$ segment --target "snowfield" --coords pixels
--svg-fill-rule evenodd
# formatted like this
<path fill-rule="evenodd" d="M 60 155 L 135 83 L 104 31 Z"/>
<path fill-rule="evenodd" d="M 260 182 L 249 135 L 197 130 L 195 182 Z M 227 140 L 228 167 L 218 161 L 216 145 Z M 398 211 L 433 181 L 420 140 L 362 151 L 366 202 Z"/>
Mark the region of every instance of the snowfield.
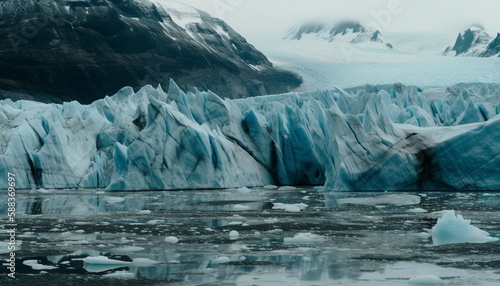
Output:
<path fill-rule="evenodd" d="M 273 185 L 325 185 L 326 190 L 497 190 L 500 186 L 497 170 L 500 166 L 500 84 L 465 84 L 439 88 L 422 88 L 398 84 L 302 93 L 294 93 L 237 100 L 224 100 L 211 92 L 183 93 L 172 80 L 168 93 L 147 85 L 135 94 L 131 88 L 124 88 L 115 95 L 84 106 L 74 101 L 60 105 L 6 100 L 0 102 L 0 174 L 15 173 L 17 188 L 105 188 L 109 190 L 148 190 L 226 188 Z M 0 178 L 0 189 L 8 188 L 6 175 Z"/>
<path fill-rule="evenodd" d="M 276 67 L 283 68 L 294 72 L 303 77 L 304 82 L 299 91 L 314 91 L 319 89 L 348 88 L 369 84 L 378 85 L 400 83 L 422 87 L 439 86 L 447 86 L 462 83 L 498 83 L 500 78 L 500 57 L 483 58 L 443 56 L 443 51 L 456 40 L 457 33 L 438 33 L 434 35 L 414 33 L 405 34 L 397 33 L 384 33 L 385 38 L 390 41 L 395 49 L 388 49 L 375 43 L 353 44 L 343 41 L 330 42 L 313 37 L 305 37 L 301 40 L 271 39 L 252 38 L 248 40 L 267 56 Z"/>

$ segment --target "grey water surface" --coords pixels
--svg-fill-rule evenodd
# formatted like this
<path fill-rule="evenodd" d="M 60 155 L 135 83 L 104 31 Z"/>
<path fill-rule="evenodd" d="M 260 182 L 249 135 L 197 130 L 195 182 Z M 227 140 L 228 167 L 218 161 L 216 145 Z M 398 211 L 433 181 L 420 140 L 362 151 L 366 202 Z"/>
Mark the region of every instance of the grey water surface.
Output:
<path fill-rule="evenodd" d="M 5 260 L 9 257 L 6 241 L 10 238 L 5 231 L 0 234 L 0 258 L 4 264 L 0 270 L 0 285 L 317 285 L 407 285 L 412 277 L 427 275 L 439 276 L 447 285 L 500 285 L 500 243 L 434 245 L 428 232 L 436 222 L 442 210 L 455 210 L 478 227 L 497 237 L 500 233 L 500 193 L 446 193 L 332 192 L 324 193 L 318 188 L 270 188 L 151 192 L 108 193 L 98 190 L 44 190 L 18 191 L 16 205 L 17 230 L 16 279 L 9 278 Z M 124 263 L 86 263 L 85 258 L 102 256 Z M 1 204 L 0 211 L 5 217 L 2 227 L 7 230 L 7 204 Z M 0 201 L 7 201 L 7 194 L 1 194 Z"/>

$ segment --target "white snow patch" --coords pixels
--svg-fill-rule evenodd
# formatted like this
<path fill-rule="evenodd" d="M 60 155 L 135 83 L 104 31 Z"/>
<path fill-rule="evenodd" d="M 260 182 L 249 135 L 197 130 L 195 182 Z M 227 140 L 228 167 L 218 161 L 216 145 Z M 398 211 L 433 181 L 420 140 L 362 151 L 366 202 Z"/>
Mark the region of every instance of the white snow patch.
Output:
<path fill-rule="evenodd" d="M 224 36 L 229 39 L 231 38 L 228 32 L 224 30 L 221 26 L 217 25 L 214 29 L 217 33 L 223 36 Z"/>

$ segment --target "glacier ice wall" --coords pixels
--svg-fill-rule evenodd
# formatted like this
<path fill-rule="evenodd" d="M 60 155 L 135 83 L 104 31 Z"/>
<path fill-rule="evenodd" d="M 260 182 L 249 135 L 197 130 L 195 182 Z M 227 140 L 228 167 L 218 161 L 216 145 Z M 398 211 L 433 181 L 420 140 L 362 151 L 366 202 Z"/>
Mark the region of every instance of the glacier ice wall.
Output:
<path fill-rule="evenodd" d="M 500 179 L 496 174 L 500 161 L 500 93 L 500 85 L 486 84 L 465 84 L 448 87 L 420 89 L 399 84 L 383 86 L 367 86 L 354 89 L 285 94 L 236 100 L 224 100 L 211 92 L 183 93 L 172 80 L 168 92 L 148 86 L 135 93 L 128 86 L 112 96 L 87 105 L 71 102 L 60 105 L 8 100 L 0 101 L 0 189 L 7 189 L 7 171 L 17 175 L 17 188 L 106 188 L 110 190 L 145 190 L 223 188 L 247 186 L 324 184 L 327 190 L 414 190 L 425 189 L 500 190 Z"/>

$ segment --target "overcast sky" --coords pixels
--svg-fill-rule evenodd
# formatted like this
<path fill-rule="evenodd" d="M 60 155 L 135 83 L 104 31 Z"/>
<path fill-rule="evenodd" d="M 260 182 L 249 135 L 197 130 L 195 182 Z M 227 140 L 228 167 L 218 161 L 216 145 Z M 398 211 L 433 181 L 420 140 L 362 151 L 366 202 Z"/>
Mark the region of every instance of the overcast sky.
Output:
<path fill-rule="evenodd" d="M 475 23 L 483 25 L 489 33 L 493 36 L 500 31 L 500 1 L 496 0 L 180 0 L 178 1 L 208 12 L 212 15 L 224 20 L 245 37 L 282 37 L 292 27 L 302 22 L 315 20 L 322 21 L 336 22 L 340 20 L 353 19 L 361 21 L 363 24 L 381 28 L 382 32 L 419 31 L 448 31 L 457 33 Z"/>

